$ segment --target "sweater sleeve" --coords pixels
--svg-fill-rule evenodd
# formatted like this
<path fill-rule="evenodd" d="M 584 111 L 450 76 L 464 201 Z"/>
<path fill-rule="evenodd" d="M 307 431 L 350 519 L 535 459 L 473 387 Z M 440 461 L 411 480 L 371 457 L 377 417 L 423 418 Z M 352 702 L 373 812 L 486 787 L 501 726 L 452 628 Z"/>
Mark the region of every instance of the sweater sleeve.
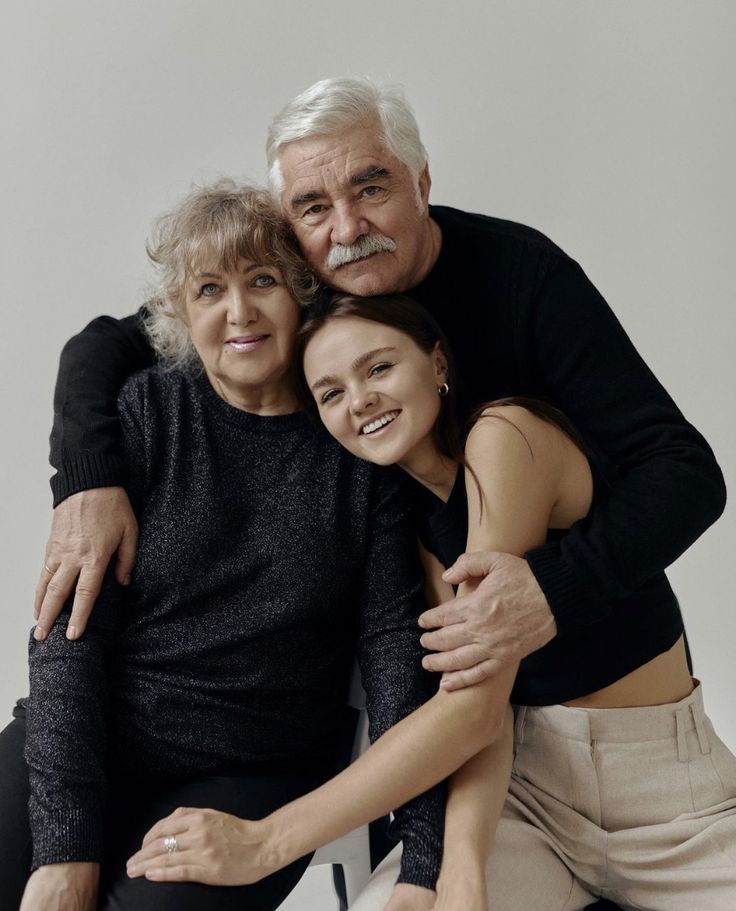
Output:
<path fill-rule="evenodd" d="M 398 485 L 389 472 L 380 472 L 381 482 L 373 515 L 371 541 L 361 584 L 362 604 L 358 654 L 370 725 L 370 738 L 373 742 L 387 730 L 430 698 L 437 689 L 437 678 L 422 669 L 421 660 L 424 653 L 419 642 L 420 632 L 416 619 L 425 608 L 422 575 L 418 559 L 415 536 Z M 434 889 L 441 862 L 446 792 L 444 782 L 410 801 L 395 812 L 391 833 L 403 841 L 403 854 L 399 881 Z"/>
<path fill-rule="evenodd" d="M 29 653 L 30 690 L 27 705 L 27 731 L 25 755 L 29 771 L 29 815 L 33 846 L 33 869 L 52 863 L 101 860 L 103 847 L 103 817 L 107 786 L 105 770 L 111 709 L 109 679 L 119 636 L 125 621 L 124 601 L 130 591 L 117 585 L 112 569 L 108 570 L 84 635 L 71 642 L 65 635 L 72 603 L 70 599 L 43 643 L 30 638 Z M 129 469 L 133 493 L 140 491 L 145 473 L 144 449 L 138 432 L 139 418 L 134 412 L 143 399 L 131 393 L 121 401 L 121 419 L 123 427 L 123 456 Z"/>
<path fill-rule="evenodd" d="M 62 351 L 54 398 L 54 422 L 50 440 L 50 462 L 56 473 L 51 479 L 54 506 L 72 494 L 93 487 L 125 485 L 127 480 L 125 465 L 120 449 L 120 430 L 117 407 L 118 395 L 126 379 L 133 373 L 153 364 L 155 358 L 144 329 L 142 319 L 146 311 L 143 307 L 137 314 L 121 319 L 104 316 L 96 319 L 66 343 Z"/>
<path fill-rule="evenodd" d="M 674 561 L 721 513 L 725 504 L 725 488 L 722 474 L 704 438 L 689 424 L 634 347 L 604 300 L 574 261 L 561 258 L 549 272 L 527 318 L 523 314 L 518 324 L 530 333 L 527 339 L 519 339 L 519 351 L 528 350 L 531 342 L 535 383 L 577 425 L 587 442 L 606 455 L 617 471 L 611 491 L 561 541 L 548 543 L 527 553 L 527 559 L 554 613 L 560 634 L 604 617 L 616 599 L 627 596 Z"/>

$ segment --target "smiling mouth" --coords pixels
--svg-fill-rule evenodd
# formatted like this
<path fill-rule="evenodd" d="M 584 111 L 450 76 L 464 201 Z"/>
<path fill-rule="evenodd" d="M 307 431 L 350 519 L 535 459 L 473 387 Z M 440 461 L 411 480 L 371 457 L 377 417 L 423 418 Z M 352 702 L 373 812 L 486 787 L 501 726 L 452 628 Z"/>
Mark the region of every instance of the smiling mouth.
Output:
<path fill-rule="evenodd" d="M 267 335 L 263 335 L 231 338 L 226 341 L 225 345 L 237 352 L 247 352 L 254 349 L 267 340 L 271 336 Z"/>
<path fill-rule="evenodd" d="M 393 411 L 387 413 L 376 419 L 362 426 L 360 432 L 361 435 L 369 435 L 378 431 L 394 421 L 400 413 L 400 411 Z"/>

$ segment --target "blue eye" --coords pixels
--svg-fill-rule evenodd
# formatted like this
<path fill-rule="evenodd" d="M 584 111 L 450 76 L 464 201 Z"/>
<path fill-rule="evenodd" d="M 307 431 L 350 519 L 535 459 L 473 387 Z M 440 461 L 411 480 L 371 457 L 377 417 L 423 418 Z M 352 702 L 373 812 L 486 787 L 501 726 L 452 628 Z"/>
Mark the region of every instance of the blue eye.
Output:
<path fill-rule="evenodd" d="M 253 281 L 253 285 L 258 288 L 266 288 L 271 287 L 277 284 L 276 279 L 271 274 L 263 273 L 255 277 Z"/>
<path fill-rule="evenodd" d="M 200 287 L 200 296 L 205 297 L 210 297 L 214 296 L 221 290 L 220 286 L 215 283 L 207 283 Z"/>
<path fill-rule="evenodd" d="M 369 371 L 369 376 L 374 376 L 379 375 L 390 369 L 394 364 L 387 362 L 383 362 L 373 366 Z"/>
<path fill-rule="evenodd" d="M 366 197 L 374 197 L 382 191 L 382 187 L 372 185 L 362 189 L 362 195 Z"/>
<path fill-rule="evenodd" d="M 325 392 L 320 398 L 320 404 L 326 404 L 340 394 L 341 390 L 337 389 L 330 389 Z"/>

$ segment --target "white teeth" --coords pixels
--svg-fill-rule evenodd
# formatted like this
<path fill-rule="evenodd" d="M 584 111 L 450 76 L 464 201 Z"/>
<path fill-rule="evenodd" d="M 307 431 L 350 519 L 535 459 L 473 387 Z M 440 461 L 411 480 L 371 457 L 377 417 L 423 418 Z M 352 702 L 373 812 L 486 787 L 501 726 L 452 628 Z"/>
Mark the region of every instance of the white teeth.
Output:
<path fill-rule="evenodd" d="M 392 412 L 384 415 L 380 418 L 370 423 L 363 426 L 361 430 L 361 434 L 369 434 L 377 430 L 391 422 L 398 416 L 398 412 Z"/>

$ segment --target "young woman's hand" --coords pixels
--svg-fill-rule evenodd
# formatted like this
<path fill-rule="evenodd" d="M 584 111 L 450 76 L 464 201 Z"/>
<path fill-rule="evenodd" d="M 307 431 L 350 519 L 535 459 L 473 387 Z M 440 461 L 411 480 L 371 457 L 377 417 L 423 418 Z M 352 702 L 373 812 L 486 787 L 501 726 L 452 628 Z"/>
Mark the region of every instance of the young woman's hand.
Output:
<path fill-rule="evenodd" d="M 432 911 L 488 911 L 488 905 L 484 864 L 467 859 L 457 864 L 444 861 L 437 885 L 437 899 Z"/>
<path fill-rule="evenodd" d="M 53 864 L 42 866 L 32 873 L 26 885 L 19 911 L 95 911 L 97 904 L 97 897 L 99 878 L 99 865 L 95 863 L 75 862 Z"/>
<path fill-rule="evenodd" d="M 143 876 L 154 881 L 192 881 L 215 885 L 244 885 L 256 882 L 285 865 L 269 842 L 270 827 L 267 820 L 253 821 L 210 809 L 178 808 L 174 813 L 156 823 L 146 835 L 140 850 L 128 860 L 127 873 L 132 878 Z"/>
<path fill-rule="evenodd" d="M 405 883 L 398 883 L 394 888 L 390 899 L 383 911 L 432 911 L 435 907 L 436 892 L 426 888 Z"/>

